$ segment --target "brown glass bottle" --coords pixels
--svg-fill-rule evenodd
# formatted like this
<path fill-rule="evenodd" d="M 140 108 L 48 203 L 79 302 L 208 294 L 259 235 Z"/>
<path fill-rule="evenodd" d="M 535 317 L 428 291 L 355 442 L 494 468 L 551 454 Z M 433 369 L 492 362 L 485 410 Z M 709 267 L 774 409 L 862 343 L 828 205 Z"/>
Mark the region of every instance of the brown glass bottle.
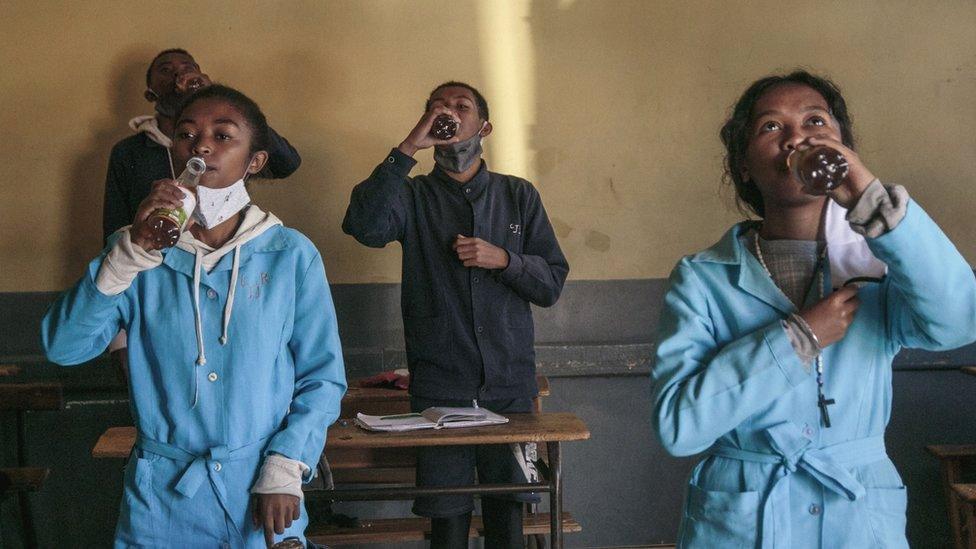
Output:
<path fill-rule="evenodd" d="M 796 179 L 800 182 L 806 193 L 813 195 L 823 195 L 842 184 L 849 172 L 849 166 L 846 158 L 838 151 L 830 147 L 821 145 L 800 150 L 794 150 L 787 158 L 787 166 Z"/>
<path fill-rule="evenodd" d="M 430 135 L 439 140 L 449 140 L 455 136 L 459 128 L 459 122 L 451 116 L 447 114 L 441 114 L 434 119 L 431 129 Z"/>
<path fill-rule="evenodd" d="M 196 205 L 196 199 L 193 189 L 197 186 L 200 177 L 206 170 L 205 161 L 199 157 L 193 157 L 188 161 L 185 169 L 177 179 L 176 183 L 184 192 L 183 206 L 174 209 L 162 208 L 155 210 L 150 216 L 147 223 L 154 246 L 158 248 L 167 248 L 175 245 Z"/>

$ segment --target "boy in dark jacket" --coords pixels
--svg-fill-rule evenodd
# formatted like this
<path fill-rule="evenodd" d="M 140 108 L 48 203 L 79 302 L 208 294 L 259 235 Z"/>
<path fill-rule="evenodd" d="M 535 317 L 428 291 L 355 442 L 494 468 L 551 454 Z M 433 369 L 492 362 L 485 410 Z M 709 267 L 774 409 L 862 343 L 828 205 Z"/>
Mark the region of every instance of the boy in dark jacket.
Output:
<path fill-rule="evenodd" d="M 475 88 L 461 82 L 448 82 L 437 87 L 429 96 L 424 115 L 407 137 L 353 191 L 342 229 L 365 245 L 380 248 L 393 241 L 400 241 L 403 251 L 401 302 L 410 381 L 411 406 L 416 412 L 432 406 L 480 406 L 502 414 L 532 411 L 532 400 L 538 393 L 535 375 L 534 336 L 530 304 L 548 307 L 557 301 L 569 270 L 536 188 L 521 178 L 489 172 L 481 157 L 481 141 L 492 132 L 487 102 Z M 475 468 L 481 483 L 525 482 L 532 469 L 521 448 L 498 446 L 418 448 L 417 486 L 473 484 Z M 432 518 L 431 547 L 466 547 L 473 501 L 471 496 L 418 497 L 413 512 Z M 482 505 L 487 547 L 522 547 L 522 503 L 535 496 L 483 496 Z M 430 174 L 409 178 L 416 152 L 433 146 L 436 166 Z M 445 141 L 431 136 L 432 123 L 443 114 L 460 123 L 456 136 Z"/>

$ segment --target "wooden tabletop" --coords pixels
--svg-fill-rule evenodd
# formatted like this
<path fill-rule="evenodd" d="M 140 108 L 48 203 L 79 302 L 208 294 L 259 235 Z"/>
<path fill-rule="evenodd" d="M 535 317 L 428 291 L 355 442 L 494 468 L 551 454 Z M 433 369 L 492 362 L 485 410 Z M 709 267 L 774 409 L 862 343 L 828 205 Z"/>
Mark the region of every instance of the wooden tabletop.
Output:
<path fill-rule="evenodd" d="M 518 442 L 547 442 L 587 440 L 590 436 L 588 429 L 580 419 L 569 413 L 542 413 L 538 414 L 507 414 L 510 420 L 507 424 L 467 428 L 416 431 L 399 433 L 382 433 L 368 432 L 356 426 L 350 421 L 335 424 L 329 429 L 327 443 L 328 449 L 351 448 L 382 448 L 482 444 L 498 444 Z M 134 426 L 109 428 L 98 440 L 91 454 L 96 458 L 123 458 L 128 456 L 135 441 L 136 433 Z"/>
<path fill-rule="evenodd" d="M 586 440 L 591 435 L 584 423 L 571 413 L 527 413 L 523 414 L 505 414 L 510 420 L 507 424 L 466 428 L 451 428 L 436 430 L 422 430 L 396 433 L 392 432 L 370 432 L 356 426 L 350 421 L 334 424 L 328 431 L 328 448 L 380 448 L 482 444 L 498 444 L 518 442 L 545 442 Z"/>

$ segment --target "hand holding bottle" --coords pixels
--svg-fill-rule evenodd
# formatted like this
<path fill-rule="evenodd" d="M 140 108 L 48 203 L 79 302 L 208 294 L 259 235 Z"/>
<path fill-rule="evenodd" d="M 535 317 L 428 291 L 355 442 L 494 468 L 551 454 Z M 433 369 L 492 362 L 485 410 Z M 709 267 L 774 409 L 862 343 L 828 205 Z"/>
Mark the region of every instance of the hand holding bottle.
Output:
<path fill-rule="evenodd" d="M 442 115 L 445 115 L 451 118 L 459 124 L 459 120 L 454 112 L 449 108 L 442 106 L 437 106 L 424 113 L 424 114 L 410 133 L 398 147 L 400 151 L 409 156 L 413 156 L 418 150 L 429 148 L 436 145 L 442 145 L 455 143 L 461 140 L 456 134 L 449 139 L 439 139 L 431 134 L 435 119 Z"/>
<path fill-rule="evenodd" d="M 836 139 L 824 136 L 816 136 L 805 139 L 787 159 L 787 165 L 809 194 L 828 195 L 840 205 L 849 209 L 855 205 L 863 192 L 876 177 L 864 165 L 857 153 Z"/>
<path fill-rule="evenodd" d="M 157 237 L 157 232 L 150 221 L 154 213 L 160 210 L 174 210 L 183 208 L 184 192 L 173 179 L 166 179 L 156 180 L 152 185 L 152 189 L 149 195 L 139 205 L 129 233 L 132 242 L 147 251 L 156 250 L 166 248 L 165 242 Z"/>
<path fill-rule="evenodd" d="M 140 205 L 130 233 L 133 240 L 147 251 L 171 247 L 179 240 L 180 235 L 187 227 L 196 204 L 195 190 L 200 178 L 206 170 L 206 163 L 201 157 L 192 157 L 187 163 L 185 169 L 175 181 L 168 179 L 156 181 L 150 194 Z M 142 209 L 152 204 L 157 205 L 146 214 Z M 179 202 L 171 202 L 174 198 Z"/>

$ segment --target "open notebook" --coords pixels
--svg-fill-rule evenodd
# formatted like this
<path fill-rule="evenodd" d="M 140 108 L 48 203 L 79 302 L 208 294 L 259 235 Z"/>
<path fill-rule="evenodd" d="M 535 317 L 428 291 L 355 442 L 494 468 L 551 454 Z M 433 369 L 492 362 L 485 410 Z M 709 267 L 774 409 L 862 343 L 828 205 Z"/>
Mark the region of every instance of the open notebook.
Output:
<path fill-rule="evenodd" d="M 430 407 L 420 413 L 416 413 L 382 416 L 375 416 L 358 413 L 355 419 L 356 424 L 364 429 L 372 431 L 406 431 L 424 429 L 456 428 L 500 424 L 507 423 L 509 419 L 483 408 L 449 407 Z"/>

